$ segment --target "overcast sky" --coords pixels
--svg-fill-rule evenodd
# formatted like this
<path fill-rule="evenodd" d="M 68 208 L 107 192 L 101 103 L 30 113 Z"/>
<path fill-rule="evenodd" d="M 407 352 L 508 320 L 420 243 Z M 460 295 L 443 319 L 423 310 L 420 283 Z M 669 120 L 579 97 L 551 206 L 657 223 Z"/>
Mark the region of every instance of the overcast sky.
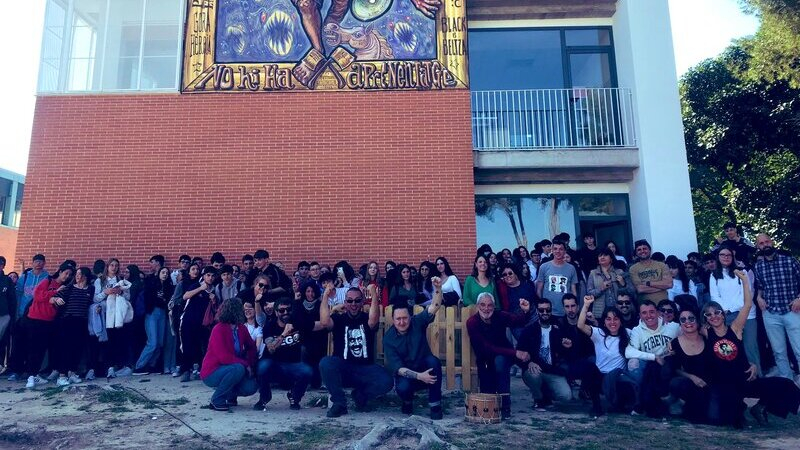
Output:
<path fill-rule="evenodd" d="M 0 72 L 0 85 L 4 91 L 2 95 L 2 116 L 0 120 L 0 168 L 26 174 L 28 154 L 34 107 L 45 0 L 6 0 L 3 5 L 8 19 L 0 29 L 0 42 L 4 42 L 5 67 Z M 733 39 L 753 34 L 759 25 L 757 19 L 741 13 L 737 0 L 669 0 L 677 69 L 679 76 L 696 63 L 720 53 Z"/>

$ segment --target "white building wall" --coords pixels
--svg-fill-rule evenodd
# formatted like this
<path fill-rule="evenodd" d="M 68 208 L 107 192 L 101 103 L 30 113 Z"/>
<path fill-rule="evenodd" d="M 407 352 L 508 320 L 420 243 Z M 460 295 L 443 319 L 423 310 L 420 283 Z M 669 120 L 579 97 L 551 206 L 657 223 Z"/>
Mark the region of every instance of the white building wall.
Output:
<path fill-rule="evenodd" d="M 688 168 L 681 115 L 667 0 L 619 0 L 612 23 L 619 85 L 633 89 L 634 104 L 640 163 L 630 187 L 632 231 L 634 240 L 646 238 L 655 250 L 684 257 L 688 252 L 697 250 L 697 243 L 689 182 Z"/>

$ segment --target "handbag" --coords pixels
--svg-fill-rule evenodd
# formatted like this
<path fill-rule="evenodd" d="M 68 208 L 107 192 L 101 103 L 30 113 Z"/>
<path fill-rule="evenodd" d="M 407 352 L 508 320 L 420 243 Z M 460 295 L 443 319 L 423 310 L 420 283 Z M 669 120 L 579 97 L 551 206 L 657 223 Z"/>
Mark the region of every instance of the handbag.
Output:
<path fill-rule="evenodd" d="M 211 327 L 215 324 L 216 320 L 216 315 L 217 309 L 214 302 L 209 301 L 208 305 L 205 311 L 203 318 L 202 325 L 206 327 Z"/>

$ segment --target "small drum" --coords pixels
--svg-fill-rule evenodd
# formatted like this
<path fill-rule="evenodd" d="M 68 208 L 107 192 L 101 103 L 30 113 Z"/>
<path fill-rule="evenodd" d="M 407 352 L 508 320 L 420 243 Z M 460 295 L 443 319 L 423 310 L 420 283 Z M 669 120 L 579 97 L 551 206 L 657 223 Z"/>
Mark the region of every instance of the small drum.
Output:
<path fill-rule="evenodd" d="M 468 393 L 466 396 L 465 406 L 466 410 L 465 415 L 466 422 L 488 424 L 501 422 L 501 404 L 500 395 L 495 394 L 475 393 Z"/>

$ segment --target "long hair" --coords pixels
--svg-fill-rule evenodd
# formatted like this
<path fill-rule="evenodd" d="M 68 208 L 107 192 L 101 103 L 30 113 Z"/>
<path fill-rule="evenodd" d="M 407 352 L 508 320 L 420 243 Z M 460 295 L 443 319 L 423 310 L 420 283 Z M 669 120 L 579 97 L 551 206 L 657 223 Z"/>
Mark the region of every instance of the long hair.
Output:
<path fill-rule="evenodd" d="M 420 264 L 420 269 L 418 272 L 418 277 L 420 273 L 423 266 L 428 268 L 428 274 L 425 278 L 421 280 L 422 288 L 428 292 L 432 292 L 433 288 L 431 280 L 433 276 L 439 276 L 438 271 L 436 265 L 429 261 L 425 261 Z"/>
<path fill-rule="evenodd" d="M 410 267 L 406 264 L 399 264 L 396 269 L 396 277 L 397 277 L 395 285 L 397 286 L 404 287 L 405 283 L 402 276 L 402 271 L 406 269 L 410 271 Z M 409 278 L 409 282 L 414 288 L 414 280 L 412 275 L 410 273 Z"/>
<path fill-rule="evenodd" d="M 444 274 L 448 276 L 453 276 L 454 274 L 447 259 L 443 256 L 439 256 L 441 257 L 437 257 L 435 261 L 437 262 L 441 260 L 443 263 L 445 268 L 444 270 Z M 437 267 L 437 274 L 439 274 L 438 269 Z"/>
<path fill-rule="evenodd" d="M 477 265 L 476 266 L 477 262 L 480 258 L 482 258 L 486 261 L 487 267 L 486 276 L 491 279 L 493 275 L 491 272 L 491 266 L 490 268 L 488 257 L 486 257 L 482 255 L 479 255 L 475 257 L 473 264 L 472 271 L 471 275 L 475 278 L 477 278 L 478 274 Z"/>
<path fill-rule="evenodd" d="M 120 261 L 116 258 L 109 258 L 105 266 L 105 269 L 99 277 L 101 281 L 101 289 L 104 289 L 108 278 L 108 270 L 110 267 L 112 262 L 117 262 L 117 272 L 113 275 L 119 279 L 120 275 Z"/>
<path fill-rule="evenodd" d="M 715 270 L 712 273 L 715 279 L 719 280 L 723 278 L 723 272 L 726 272 L 730 278 L 736 278 L 734 271 L 737 266 L 737 261 L 733 250 L 726 246 L 722 246 L 716 254 L 716 258 L 717 262 Z M 723 250 L 728 250 L 731 254 L 731 265 L 724 269 L 721 262 L 719 258 L 719 251 Z"/>
<path fill-rule="evenodd" d="M 376 261 L 372 260 L 367 263 L 365 272 L 363 276 L 364 284 L 366 285 L 373 281 L 378 283 L 380 279 L 380 269 L 379 265 Z M 369 272 L 369 267 L 374 263 L 377 269 L 374 279 L 370 277 Z"/>
<path fill-rule="evenodd" d="M 243 306 L 239 298 L 234 297 L 226 300 L 222 303 L 217 314 L 217 319 L 219 323 L 232 324 L 242 324 L 246 322 L 246 319 L 244 313 Z"/>
<path fill-rule="evenodd" d="M 614 306 L 610 306 L 605 308 L 599 320 L 599 326 L 604 335 L 604 344 L 605 346 L 605 341 L 611 334 L 605 324 L 605 319 L 611 314 L 612 314 L 619 319 L 622 320 L 622 313 Z M 619 341 L 619 350 L 620 354 L 625 355 L 625 350 L 629 343 L 629 337 L 627 331 L 621 323 L 618 333 Z"/>
<path fill-rule="evenodd" d="M 681 260 L 676 258 L 672 259 L 668 258 L 666 262 L 669 268 L 678 270 L 678 278 L 681 282 L 682 286 L 682 291 L 686 293 L 690 293 L 689 286 L 689 279 L 686 273 L 684 264 Z"/>

